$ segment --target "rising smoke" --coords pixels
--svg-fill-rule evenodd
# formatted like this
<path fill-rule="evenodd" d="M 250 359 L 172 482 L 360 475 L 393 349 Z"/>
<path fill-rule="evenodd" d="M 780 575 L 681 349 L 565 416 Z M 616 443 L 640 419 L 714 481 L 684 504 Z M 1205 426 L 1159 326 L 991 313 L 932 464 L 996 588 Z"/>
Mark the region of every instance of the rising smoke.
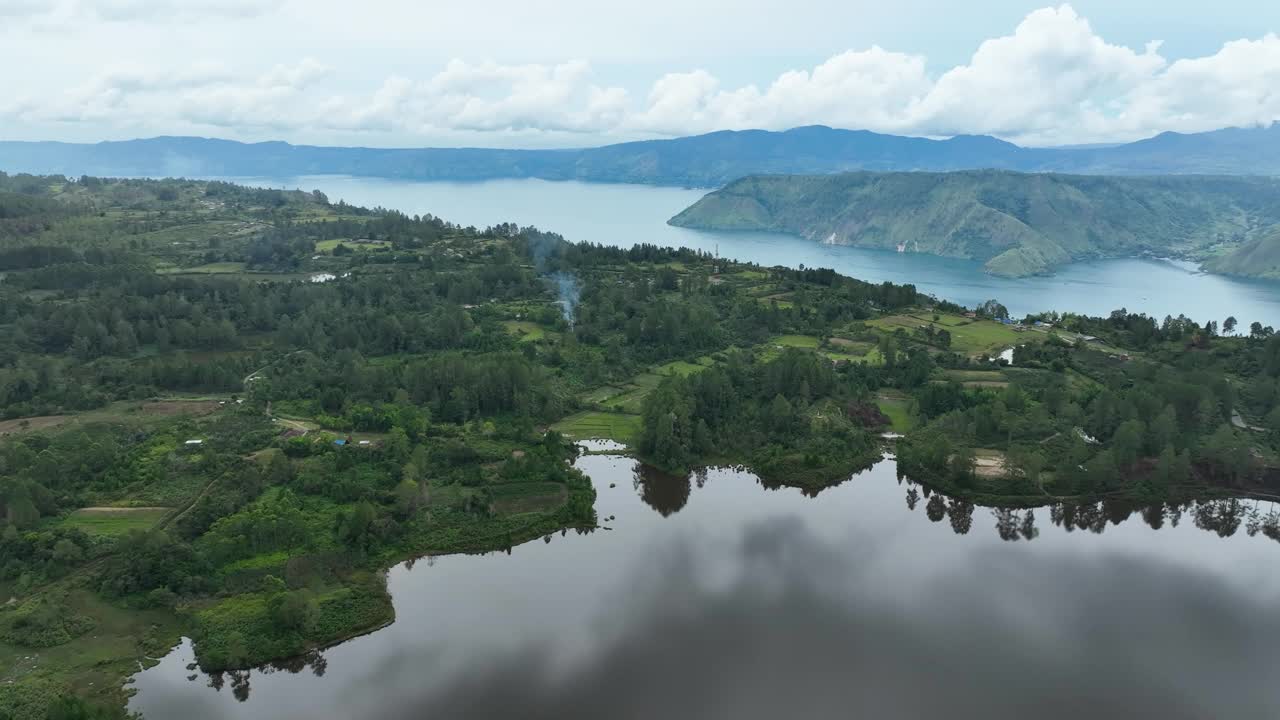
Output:
<path fill-rule="evenodd" d="M 574 328 L 576 309 L 580 301 L 581 287 L 578 279 L 571 272 L 559 271 L 552 274 L 551 278 L 557 286 L 558 300 L 563 315 L 570 328 Z"/>

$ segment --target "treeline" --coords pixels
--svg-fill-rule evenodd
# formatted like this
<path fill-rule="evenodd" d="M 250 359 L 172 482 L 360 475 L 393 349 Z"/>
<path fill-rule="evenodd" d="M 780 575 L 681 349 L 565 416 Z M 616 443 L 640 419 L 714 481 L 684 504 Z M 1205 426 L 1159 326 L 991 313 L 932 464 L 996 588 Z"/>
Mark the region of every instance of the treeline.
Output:
<path fill-rule="evenodd" d="M 1221 338 L 1212 351 L 1186 346 L 1187 337 L 1174 335 L 1160 345 L 1150 344 L 1147 358 L 1120 357 L 1096 348 L 1058 340 L 1021 346 L 1014 352 L 1014 366 L 1003 371 L 1011 383 L 1005 388 L 962 387 L 958 382 L 932 383 L 916 392 L 916 407 L 928 426 L 900 444 L 898 465 L 906 474 L 964 491 L 1009 496 L 1083 496 L 1118 491 L 1145 498 L 1161 498 L 1206 485 L 1245 488 L 1260 482 L 1266 459 L 1255 450 L 1259 440 L 1274 448 L 1280 440 L 1280 415 L 1275 412 L 1274 398 L 1242 408 L 1239 385 L 1229 377 L 1246 377 L 1245 392 L 1251 396 L 1275 392 L 1276 380 L 1267 367 L 1280 342 Z M 981 471 L 972 447 L 998 449 L 1001 457 Z M 1239 410 L 1265 411 L 1265 426 L 1248 430 Z"/>
<path fill-rule="evenodd" d="M 870 395 L 883 378 L 879 368 L 845 364 L 837 368 L 821 355 L 790 348 L 775 359 L 761 362 L 746 352 L 729 352 L 721 364 L 684 376 L 671 376 L 645 397 L 642 410 L 643 422 L 637 449 L 645 460 L 672 471 L 711 461 L 747 461 L 760 476 L 773 480 L 783 476 L 790 482 L 821 486 L 873 458 L 874 442 L 870 432 L 883 428 L 889 422 L 875 407 Z"/>

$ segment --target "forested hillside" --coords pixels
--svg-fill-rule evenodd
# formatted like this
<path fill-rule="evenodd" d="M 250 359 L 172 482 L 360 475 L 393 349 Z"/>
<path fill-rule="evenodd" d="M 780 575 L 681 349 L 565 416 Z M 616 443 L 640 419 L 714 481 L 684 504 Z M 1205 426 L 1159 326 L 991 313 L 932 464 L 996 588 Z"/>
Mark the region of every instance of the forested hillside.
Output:
<path fill-rule="evenodd" d="M 1212 272 L 1249 277 L 1272 279 L 1280 279 L 1280 227 L 1270 232 L 1263 234 L 1236 247 L 1231 248 L 1219 255 L 1208 259 L 1203 268 Z"/>
<path fill-rule="evenodd" d="M 1116 178 L 989 171 L 969 171 L 950 173 L 857 173 L 817 176 L 760 176 L 744 178 L 712 193 L 670 220 L 673 225 L 706 229 L 783 231 L 823 242 L 982 260 L 988 272 L 1009 277 L 1051 272 L 1054 267 L 1073 260 L 1114 257 L 1152 256 L 1202 259 L 1241 247 L 1280 228 L 1280 181 L 1263 178 L 1185 177 Z"/>
<path fill-rule="evenodd" d="M 381 571 L 400 560 L 435 554 L 501 550 L 529 540 L 597 530 L 592 484 L 572 463 L 578 438 L 612 438 L 653 466 L 676 472 L 716 463 L 746 464 L 768 486 L 792 485 L 814 496 L 884 456 L 896 432 L 901 472 L 966 502 L 1092 508 L 1102 499 L 1191 509 L 1205 530 L 1280 536 L 1280 516 L 1242 509 L 1236 498 L 1278 490 L 1280 340 L 1269 327 L 1236 328 L 1235 319 L 1047 316 L 1014 321 L 997 301 L 971 310 L 919 294 L 912 285 L 869 284 L 822 269 L 761 268 L 682 249 L 571 244 L 546 231 L 508 224 L 482 228 L 330 202 L 323 194 L 256 189 L 221 183 L 0 175 L 0 597 L 0 718 L 120 717 L 124 679 L 187 635 L 201 667 L 241 688 L 239 670 L 268 661 L 296 670 L 317 649 L 395 620 Z M 995 357 L 1015 346 L 1013 367 Z"/>

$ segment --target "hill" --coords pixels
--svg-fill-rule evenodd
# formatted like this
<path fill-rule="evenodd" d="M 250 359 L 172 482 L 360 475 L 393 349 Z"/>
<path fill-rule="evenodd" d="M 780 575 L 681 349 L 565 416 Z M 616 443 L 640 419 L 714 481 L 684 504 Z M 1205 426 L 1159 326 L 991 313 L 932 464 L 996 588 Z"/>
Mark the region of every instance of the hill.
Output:
<path fill-rule="evenodd" d="M 1280 229 L 1260 236 L 1222 255 L 1208 259 L 1204 264 L 1204 269 L 1214 272 L 1232 275 L 1276 279 L 1280 279 Z"/>
<path fill-rule="evenodd" d="M 1025 148 L 989 136 L 961 136 L 940 140 L 811 126 L 776 132 L 759 130 L 725 131 L 674 139 L 633 142 L 573 150 L 520 150 L 472 148 L 412 148 L 392 149 L 295 145 L 282 142 L 247 143 L 191 137 L 167 137 L 89 144 L 46 142 L 0 142 L 0 169 L 12 172 L 141 176 L 278 176 L 334 174 L 426 180 L 479 180 L 501 178 L 528 178 L 714 187 L 747 175 L 767 173 L 818 174 L 857 171 L 943 171 L 973 169 L 998 169 L 1116 175 L 1201 173 L 1280 175 L 1280 128 L 1231 129 L 1191 135 L 1168 133 L 1127 145 L 1071 148 Z"/>
<path fill-rule="evenodd" d="M 704 229 L 781 231 L 829 243 L 934 254 L 982 260 L 991 274 L 1019 276 L 1048 272 L 1056 265 L 1079 259 L 1151 255 L 1203 259 L 1215 251 L 1246 246 L 1280 222 L 1280 181 L 1264 178 L 1195 177 L 1140 177 L 1129 178 L 1018 173 L 1002 171 L 967 171 L 950 173 L 858 173 L 812 176 L 751 176 L 708 195 L 670 220 L 673 225 Z"/>

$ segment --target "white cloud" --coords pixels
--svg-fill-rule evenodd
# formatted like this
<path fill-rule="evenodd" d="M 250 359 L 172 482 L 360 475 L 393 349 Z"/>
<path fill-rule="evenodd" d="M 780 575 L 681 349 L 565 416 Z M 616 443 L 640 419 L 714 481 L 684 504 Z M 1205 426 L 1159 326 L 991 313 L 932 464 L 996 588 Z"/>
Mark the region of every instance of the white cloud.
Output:
<path fill-rule="evenodd" d="M 1269 124 L 1280 119 L 1280 36 L 1268 34 L 1259 40 L 1242 40 L 1226 43 L 1218 53 L 1208 57 L 1178 60 L 1151 81 L 1137 85 L 1124 97 L 1117 121 L 1120 131 L 1141 132 L 1156 128 L 1189 131 L 1199 131 L 1224 126 L 1249 126 Z"/>
<path fill-rule="evenodd" d="M 1158 43 L 1151 43 L 1142 53 L 1110 44 L 1094 34 L 1088 22 L 1067 6 L 1033 11 L 1010 36 L 988 40 L 981 45 L 968 64 L 946 71 L 906 118 L 906 124 L 939 134 L 980 133 L 1019 136 L 1048 136 L 1064 132 L 1105 131 L 1108 125 L 1107 108 L 1118 96 L 1154 79 L 1166 63 L 1158 53 Z"/>
<path fill-rule="evenodd" d="M 94 19 L 113 22 L 189 20 L 197 18 L 242 18 L 259 16 L 278 11 L 286 0 L 0 0 L 0 17 L 7 17 L 12 20 L 23 19 L 45 23 L 46 27 L 66 23 L 82 23 Z"/>
<path fill-rule="evenodd" d="M 989 134 L 1033 144 L 1129 140 L 1167 130 L 1198 131 L 1231 125 L 1267 124 L 1280 118 L 1280 41 L 1275 34 L 1227 43 L 1212 55 L 1168 61 L 1155 41 L 1140 49 L 1109 43 L 1068 5 L 1033 11 L 1008 35 L 983 41 L 965 63 L 932 73 L 925 56 L 873 47 L 840 52 L 810 69 L 783 72 L 767 85 L 729 86 L 702 68 L 664 74 L 643 94 L 603 80 L 585 59 L 556 63 L 448 62 L 436 71 L 418 75 L 405 69 L 364 90 L 341 72 L 310 58 L 255 71 L 214 62 L 163 65 L 134 63 L 114 65 L 64 90 L 0 100 L 0 115 L 30 125 L 70 123 L 151 133 L 200 132 L 238 137 L 338 137 L 397 143 L 465 137 L 474 140 L 518 138 L 565 144 L 587 144 L 625 138 L 681 135 L 723 129 L 780 129 L 813 123 L 916 135 Z M 177 0 L 0 0 L 0 14 L 52 12 L 75 4 L 115 21 L 165 18 L 180 12 L 210 12 L 225 18 L 258 11 L 247 1 Z"/>

